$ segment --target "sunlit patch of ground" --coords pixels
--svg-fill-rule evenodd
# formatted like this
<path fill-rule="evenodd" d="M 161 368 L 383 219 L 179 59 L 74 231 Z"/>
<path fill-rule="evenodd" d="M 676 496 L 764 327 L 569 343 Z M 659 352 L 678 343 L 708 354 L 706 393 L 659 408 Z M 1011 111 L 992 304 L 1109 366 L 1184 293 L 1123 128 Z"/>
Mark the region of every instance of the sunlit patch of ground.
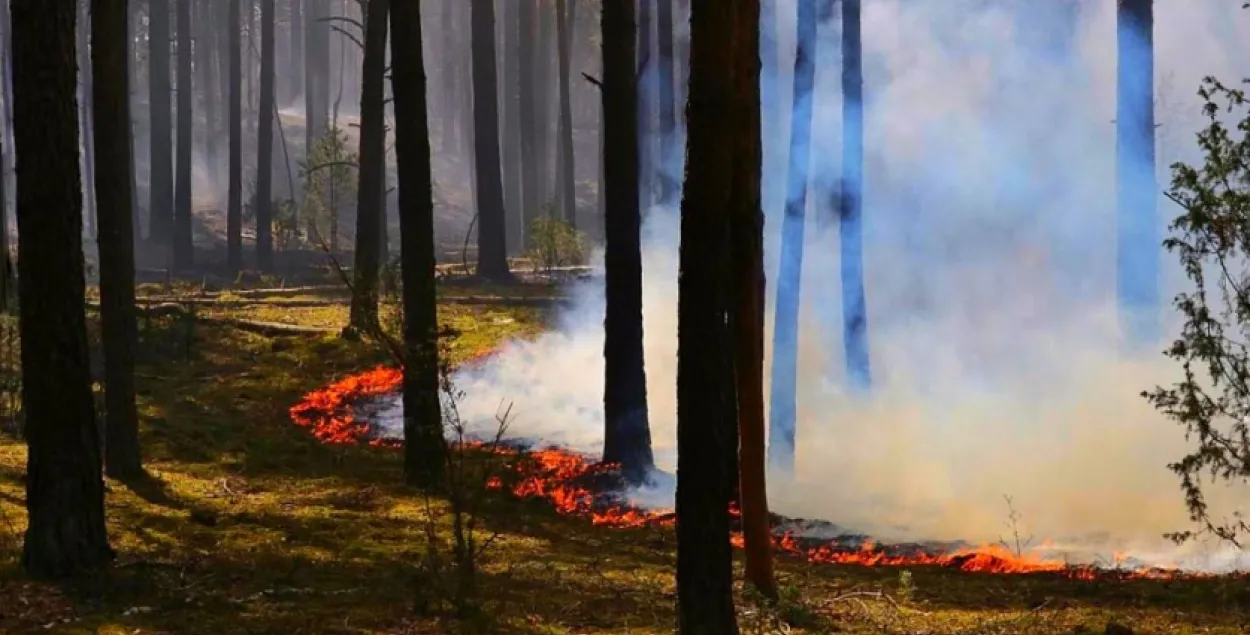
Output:
<path fill-rule="evenodd" d="M 425 554 L 427 513 L 438 517 L 439 536 L 448 538 L 444 500 L 429 500 L 399 483 L 402 465 L 398 452 L 364 446 L 327 446 L 290 422 L 288 411 L 303 395 L 338 378 L 390 361 L 376 347 L 319 336 L 268 338 L 210 324 L 197 325 L 190 348 L 179 325 L 161 320 L 145 328 L 139 383 L 144 446 L 152 481 L 134 488 L 109 482 L 109 532 L 120 554 L 117 568 L 100 578 L 58 588 L 23 581 L 15 564 L 23 523 L 24 446 L 0 435 L 0 632 L 83 633 L 443 633 L 481 630 L 508 633 L 668 633 L 674 622 L 674 536 L 668 527 L 613 529 L 556 513 L 545 500 L 518 500 L 503 492 L 489 495 L 480 513 L 480 530 L 500 536 L 484 557 L 479 581 L 484 617 L 462 625 L 444 612 L 415 613 L 412 606 L 426 591 L 418 581 L 418 565 Z M 1101 633 L 1110 621 L 1154 633 L 1241 633 L 1250 620 L 1250 588 L 1245 581 L 1073 581 L 1055 577 L 978 575 L 925 566 L 908 569 L 816 565 L 780 560 L 784 603 L 761 613 L 749 598 L 740 598 L 745 632 L 776 632 L 776 618 L 790 620 L 796 633 Z M 445 304 L 439 315 L 464 333 L 452 351 L 462 361 L 508 337 L 526 337 L 541 331 L 543 310 L 531 306 Z M 275 304 L 213 309 L 257 320 L 343 326 L 345 305 L 284 307 Z"/>

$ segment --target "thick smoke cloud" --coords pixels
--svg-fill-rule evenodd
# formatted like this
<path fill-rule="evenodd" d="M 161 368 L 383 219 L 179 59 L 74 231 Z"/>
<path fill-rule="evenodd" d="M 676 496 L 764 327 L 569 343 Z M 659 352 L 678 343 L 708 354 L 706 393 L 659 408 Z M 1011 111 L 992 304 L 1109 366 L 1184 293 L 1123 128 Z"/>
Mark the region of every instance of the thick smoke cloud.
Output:
<path fill-rule="evenodd" d="M 1214 568 L 1232 564 L 1229 556 L 1202 545 L 1177 550 L 1159 536 L 1189 526 L 1176 480 L 1165 467 L 1187 449 L 1181 429 L 1152 410 L 1138 392 L 1173 379 L 1177 369 L 1152 346 L 1139 358 L 1127 359 L 1119 352 L 1115 284 L 1115 3 L 1111 0 L 1082 1 L 1077 12 L 1060 11 L 1058 2 L 864 0 L 863 21 L 866 109 L 864 243 L 874 389 L 867 398 L 847 390 L 844 374 L 836 220 L 820 221 L 841 168 L 838 28 L 822 29 L 816 95 L 809 220 L 804 267 L 798 384 L 798 457 L 794 481 L 772 480 L 771 501 L 779 513 L 823 518 L 886 538 L 996 540 L 1004 530 L 1004 494 L 1013 496 L 1027 534 L 1053 539 L 1055 549 L 1107 555 L 1118 548 L 1155 562 Z M 513 434 L 599 452 L 602 436 L 602 288 L 589 282 L 553 332 L 533 342 L 514 343 L 489 365 L 460 374 L 466 417 L 486 425 L 502 399 L 515 403 Z M 1193 135 L 1202 125 L 1196 88 L 1205 74 L 1230 79 L 1249 75 L 1250 15 L 1225 0 L 1156 0 L 1156 63 L 1160 165 L 1197 158 Z M 644 290 L 647 367 L 653 436 L 661 468 L 672 469 L 675 434 L 677 211 L 650 209 L 645 231 Z M 775 85 L 790 107 L 794 0 L 779 0 L 782 53 Z M 780 208 L 767 209 L 769 280 L 776 274 Z M 1163 292 L 1167 299 L 1184 285 L 1184 277 L 1164 255 Z M 1215 497 L 1224 512 L 1246 490 L 1218 488 Z M 1161 224 L 1176 216 L 1176 207 L 1160 203 Z M 1166 330 L 1175 332 L 1175 317 L 1165 315 Z M 777 170 L 771 148 L 766 170 Z"/>

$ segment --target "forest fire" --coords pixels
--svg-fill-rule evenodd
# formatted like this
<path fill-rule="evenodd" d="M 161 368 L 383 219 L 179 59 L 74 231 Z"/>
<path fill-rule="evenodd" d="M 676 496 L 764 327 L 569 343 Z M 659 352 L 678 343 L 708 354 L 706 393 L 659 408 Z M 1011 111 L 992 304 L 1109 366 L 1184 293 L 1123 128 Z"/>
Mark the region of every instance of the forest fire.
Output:
<path fill-rule="evenodd" d="M 967 572 L 1001 574 L 1049 574 L 1080 580 L 1107 579 L 1166 579 L 1207 576 L 1164 568 L 1108 568 L 1087 564 L 1075 564 L 1029 552 L 1018 552 L 998 544 L 940 549 L 924 545 L 889 545 L 858 538 L 812 539 L 777 529 L 772 541 L 778 553 L 820 564 L 872 566 L 927 566 L 952 568 Z M 591 457 L 558 448 L 525 451 L 510 445 L 490 445 L 491 452 L 508 457 L 506 473 L 490 476 L 484 485 L 492 490 L 506 490 L 518 498 L 546 500 L 560 514 L 588 518 L 593 525 L 617 528 L 673 525 L 676 519 L 671 509 L 644 509 L 631 504 L 621 493 L 626 490 L 615 465 L 596 463 Z M 328 444 L 368 443 L 377 446 L 393 446 L 397 441 L 377 437 L 368 422 L 358 418 L 354 405 L 363 399 L 397 391 L 402 379 L 401 371 L 383 366 L 340 380 L 308 394 L 289 411 L 295 424 L 308 428 L 317 439 Z M 737 530 L 731 536 L 732 545 L 741 548 L 744 540 Z M 734 520 L 740 513 L 732 505 L 729 511 Z M 488 445 L 473 441 L 472 446 L 485 449 Z"/>

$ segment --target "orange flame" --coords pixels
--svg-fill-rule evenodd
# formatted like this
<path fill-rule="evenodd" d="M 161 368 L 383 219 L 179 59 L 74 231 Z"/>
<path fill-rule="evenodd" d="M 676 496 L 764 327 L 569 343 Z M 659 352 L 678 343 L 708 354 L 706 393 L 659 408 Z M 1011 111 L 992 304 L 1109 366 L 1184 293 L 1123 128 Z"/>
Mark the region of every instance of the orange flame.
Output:
<path fill-rule="evenodd" d="M 635 528 L 648 525 L 669 526 L 675 524 L 675 514 L 670 509 L 643 509 L 624 503 L 608 503 L 588 485 L 595 477 L 610 478 L 620 466 L 595 462 L 585 455 L 554 448 L 522 453 L 508 447 L 494 447 L 494 453 L 513 457 L 510 487 L 502 476 L 490 476 L 485 485 L 490 490 L 508 489 L 516 497 L 544 499 L 560 514 L 587 517 L 593 525 L 620 528 Z M 895 554 L 867 540 L 855 547 L 831 541 L 815 545 L 789 533 L 773 536 L 773 547 L 780 553 L 814 563 L 871 566 L 932 566 L 954 568 L 968 572 L 1007 574 L 1049 573 L 1086 581 L 1103 576 L 1142 579 L 1154 579 L 1209 576 L 1156 567 L 1113 571 L 1089 565 L 1077 565 L 1028 553 L 1018 554 L 1001 545 L 988 545 L 945 553 L 912 552 Z M 330 444 L 351 444 L 365 441 L 378 446 L 397 446 L 396 441 L 371 439 L 369 424 L 354 418 L 352 403 L 361 398 L 397 391 L 402 381 L 402 370 L 380 367 L 349 377 L 307 394 L 302 401 L 289 410 L 295 424 L 309 428 L 317 439 Z M 744 543 L 742 535 L 736 531 L 730 537 L 731 544 L 741 549 Z M 731 505 L 727 512 L 734 521 L 741 515 L 736 505 Z M 484 449 L 484 443 L 465 444 Z M 1115 563 L 1122 562 L 1122 554 L 1116 554 Z"/>

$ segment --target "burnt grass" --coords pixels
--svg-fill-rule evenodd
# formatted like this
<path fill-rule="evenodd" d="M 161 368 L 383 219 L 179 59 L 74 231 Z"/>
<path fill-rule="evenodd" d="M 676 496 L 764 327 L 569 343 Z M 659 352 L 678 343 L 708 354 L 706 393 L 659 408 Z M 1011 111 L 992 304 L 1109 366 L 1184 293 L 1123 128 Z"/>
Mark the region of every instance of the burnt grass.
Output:
<path fill-rule="evenodd" d="M 663 522 L 623 530 L 592 525 L 587 518 L 559 515 L 546 500 L 520 499 L 504 491 L 483 490 L 474 530 L 491 545 L 477 560 L 476 611 L 467 619 L 420 598 L 437 597 L 444 585 L 426 569 L 430 517 L 443 555 L 452 535 L 446 501 L 402 485 L 400 453 L 381 447 L 324 445 L 290 422 L 287 410 L 305 394 L 334 380 L 386 362 L 386 354 L 368 344 L 324 336 L 269 337 L 202 322 L 191 331 L 172 320 L 158 319 L 142 326 L 138 385 L 144 452 L 150 478 L 136 484 L 108 481 L 108 531 L 119 558 L 111 569 L 70 583 L 48 584 L 25 579 L 17 566 L 24 523 L 24 444 L 11 432 L 0 432 L 0 633 L 133 634 L 309 633 L 374 634 L 515 633 L 520 634 L 671 633 L 674 622 L 675 532 Z M 1146 634 L 1243 634 L 1250 623 L 1250 584 L 1239 578 L 1155 580 L 967 573 L 947 566 L 873 567 L 815 564 L 780 556 L 777 570 L 782 599 L 778 605 L 763 604 L 744 588 L 737 601 L 744 633 L 1043 634 L 1104 633 L 1112 623 Z M 441 305 L 439 321 L 459 326 L 466 338 L 450 348 L 465 359 L 504 338 L 532 336 L 543 329 L 543 314 L 530 308 L 486 303 Z M 344 323 L 347 308 L 329 300 L 324 308 L 248 308 L 245 314 L 256 319 Z M 595 492 L 620 492 L 612 473 L 595 473 L 584 484 Z M 932 549 L 933 545 L 890 545 L 883 549 Z M 508 289 L 491 289 L 482 295 L 507 296 Z"/>

